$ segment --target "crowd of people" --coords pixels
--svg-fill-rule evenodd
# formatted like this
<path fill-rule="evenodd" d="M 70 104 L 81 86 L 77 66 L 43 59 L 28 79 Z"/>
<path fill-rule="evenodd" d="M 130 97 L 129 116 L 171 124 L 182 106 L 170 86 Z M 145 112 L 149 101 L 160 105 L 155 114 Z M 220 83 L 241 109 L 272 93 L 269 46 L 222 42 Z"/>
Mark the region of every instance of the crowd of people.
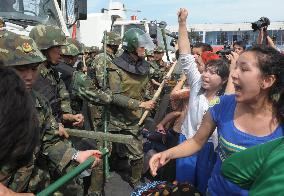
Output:
<path fill-rule="evenodd" d="M 283 189 L 281 184 L 284 172 L 281 166 L 284 156 L 282 155 L 283 147 L 284 93 L 284 57 L 261 28 L 256 46 L 247 49 L 244 41 L 233 42 L 231 53 L 224 56 L 213 52 L 212 46 L 205 43 L 189 43 L 187 25 L 188 10 L 183 8 L 178 11 L 179 35 L 176 47 L 176 62 L 170 63 L 163 61 L 165 48 L 155 45 L 149 35 L 140 29 L 132 28 L 125 32 L 122 38 L 114 32 L 106 32 L 102 41 L 103 45 L 102 52 L 97 48 L 88 48 L 76 40 L 67 37 L 59 27 L 50 25 L 36 25 L 30 32 L 29 36 L 19 35 L 0 27 L 0 147 L 2 151 L 0 158 L 0 195 L 34 195 L 87 159 L 91 156 L 96 157 L 91 169 L 83 172 L 62 188 L 58 190 L 58 194 L 69 195 L 104 195 L 104 165 L 99 149 L 106 147 L 110 152 L 109 160 L 111 169 L 119 170 L 127 166 L 129 170 L 126 180 L 133 189 L 137 188 L 145 178 L 149 180 L 165 180 L 191 183 L 203 195 L 269 195 L 282 193 Z M 70 137 L 65 128 L 104 132 L 106 128 L 109 133 L 130 136 L 134 139 L 131 143 L 105 143 L 91 139 Z M 151 99 L 158 88 L 166 84 L 158 100 Z M 140 125 L 139 120 L 147 109 L 150 113 L 144 124 Z M 164 76 L 172 69 L 176 71 L 169 77 Z M 262 44 L 267 38 L 267 45 Z"/>

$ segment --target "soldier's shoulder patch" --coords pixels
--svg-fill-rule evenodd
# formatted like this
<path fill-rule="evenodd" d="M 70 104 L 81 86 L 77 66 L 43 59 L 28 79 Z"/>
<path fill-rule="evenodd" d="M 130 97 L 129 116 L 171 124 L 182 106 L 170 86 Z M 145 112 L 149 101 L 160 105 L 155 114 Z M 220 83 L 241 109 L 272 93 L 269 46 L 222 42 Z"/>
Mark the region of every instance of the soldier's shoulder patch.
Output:
<path fill-rule="evenodd" d="M 209 107 L 212 107 L 220 103 L 220 97 L 216 97 L 209 102 Z"/>

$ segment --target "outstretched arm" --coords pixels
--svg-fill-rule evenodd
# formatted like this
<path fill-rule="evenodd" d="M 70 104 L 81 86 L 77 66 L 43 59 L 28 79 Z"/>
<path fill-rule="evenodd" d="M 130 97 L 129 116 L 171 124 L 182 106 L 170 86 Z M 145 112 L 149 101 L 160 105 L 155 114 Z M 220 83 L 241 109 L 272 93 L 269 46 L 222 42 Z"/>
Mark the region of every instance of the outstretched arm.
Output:
<path fill-rule="evenodd" d="M 208 111 L 205 115 L 200 127 L 197 132 L 195 136 L 193 138 L 189 139 L 177 146 L 169 149 L 160 153 L 155 154 L 151 159 L 149 163 L 151 170 L 152 175 L 154 176 L 157 174 L 157 170 L 161 167 L 163 166 L 172 159 L 174 159 L 193 155 L 194 153 L 198 152 L 207 141 L 208 139 L 212 134 L 216 127 L 216 125 L 214 121 L 213 121 L 209 112 Z"/>
<path fill-rule="evenodd" d="M 190 43 L 188 38 L 188 34 L 186 25 L 186 21 L 187 19 L 188 13 L 187 9 L 181 7 L 178 13 L 179 31 L 179 35 L 178 42 L 180 54 L 190 54 L 191 52 Z"/>

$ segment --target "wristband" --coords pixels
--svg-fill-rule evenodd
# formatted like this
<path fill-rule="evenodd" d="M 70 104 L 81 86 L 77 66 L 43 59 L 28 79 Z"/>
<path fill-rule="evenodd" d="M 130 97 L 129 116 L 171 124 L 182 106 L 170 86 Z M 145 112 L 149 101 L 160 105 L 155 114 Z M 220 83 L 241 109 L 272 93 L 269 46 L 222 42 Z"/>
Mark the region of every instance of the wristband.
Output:
<path fill-rule="evenodd" d="M 78 156 L 79 152 L 80 151 L 76 151 L 72 156 L 72 160 L 77 161 Z"/>

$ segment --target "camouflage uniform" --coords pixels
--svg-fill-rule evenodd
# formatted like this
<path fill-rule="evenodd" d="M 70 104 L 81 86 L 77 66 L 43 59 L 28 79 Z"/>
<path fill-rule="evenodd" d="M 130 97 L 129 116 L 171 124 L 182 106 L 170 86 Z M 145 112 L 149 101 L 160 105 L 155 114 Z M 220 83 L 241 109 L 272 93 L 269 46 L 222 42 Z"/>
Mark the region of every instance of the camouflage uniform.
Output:
<path fill-rule="evenodd" d="M 63 81 L 60 78 L 57 71 L 53 68 L 51 62 L 47 62 L 47 63 L 40 66 L 39 72 L 40 74 L 35 84 L 34 85 L 34 89 L 41 94 L 45 96 L 48 100 L 51 106 L 53 114 L 58 122 L 62 122 L 62 115 L 67 113 L 72 114 L 72 111 L 70 105 L 69 93 L 67 91 Z M 66 45 L 66 39 L 64 34 L 61 29 L 55 26 L 47 25 L 49 26 L 42 25 L 38 25 L 33 28 L 30 33 L 30 37 L 34 39 L 37 44 L 38 48 L 43 51 L 47 50 L 52 47 L 58 46 L 62 46 Z"/>
<path fill-rule="evenodd" d="M 39 148 L 35 153 L 36 157 L 36 168 L 33 172 L 32 177 L 29 184 L 29 190 L 32 192 L 38 192 L 41 187 L 49 183 L 47 175 L 50 173 L 52 176 L 50 177 L 56 178 L 64 174 L 78 164 L 72 161 L 72 156 L 76 153 L 76 149 L 73 148 L 71 142 L 68 141 L 59 137 L 56 133 L 58 129 L 58 124 L 52 114 L 51 109 L 47 101 L 38 93 L 32 90 L 32 95 L 35 101 L 35 105 L 39 115 L 40 126 L 41 130 L 41 140 Z M 83 191 L 82 187 L 77 185 L 78 195 L 82 195 Z M 77 184 L 74 181 L 73 184 Z"/>
<path fill-rule="evenodd" d="M 77 101 L 78 103 L 78 99 L 85 100 L 93 104 L 100 105 L 109 104 L 112 102 L 120 102 L 118 103 L 116 104 L 124 104 L 120 101 L 125 97 L 123 96 L 117 95 L 113 95 L 111 91 L 104 91 L 100 89 L 98 89 L 94 83 L 94 81 L 87 75 L 80 71 L 78 71 L 72 70 L 72 74 L 70 82 L 70 84 L 65 82 L 65 79 L 64 81 L 69 92 L 71 96 L 71 101 L 71 106 L 76 106 L 73 108 L 80 108 L 78 109 L 80 112 L 81 108 L 80 104 L 76 103 L 72 103 Z M 68 44 L 67 46 L 63 46 L 61 50 L 62 54 L 62 55 L 71 56 L 76 56 L 80 54 L 80 52 L 75 45 L 71 43 L 67 40 Z M 72 68 L 72 65 L 70 65 L 66 62 L 62 62 L 62 64 Z M 59 64 L 56 68 L 60 66 L 60 64 Z M 73 100 L 72 98 L 73 96 L 74 98 Z"/>
<path fill-rule="evenodd" d="M 62 139 L 57 135 L 55 133 L 58 128 L 58 124 L 52 114 L 51 109 L 47 101 L 36 92 L 32 90 L 31 95 L 33 98 L 35 107 L 38 113 L 40 137 L 40 141 L 34 152 L 33 158 L 28 165 L 16 170 L 8 165 L 1 167 L 0 172 L 0 182 L 17 192 L 28 191 L 37 192 L 46 186 L 50 182 L 49 175 L 50 171 L 64 172 L 73 164 L 72 157 L 76 151 L 67 140 Z M 28 37 L 15 34 L 11 32 L 6 31 L 1 33 L 0 38 L 0 58 L 3 62 L 4 66 L 21 66 L 41 63 L 46 60 L 45 58 L 38 49 L 34 41 Z M 83 190 L 81 189 L 77 191 Z"/>
<path fill-rule="evenodd" d="M 88 52 L 88 58 L 86 58 L 86 65 L 87 67 L 91 67 L 92 61 L 93 61 L 95 57 L 100 51 L 99 47 L 95 46 L 93 46 L 89 48 L 87 54 Z"/>
<path fill-rule="evenodd" d="M 124 102 L 128 104 L 123 105 L 111 104 L 110 108 L 110 116 L 109 131 L 111 132 L 135 136 L 136 139 L 134 145 L 117 145 L 119 156 L 128 158 L 131 166 L 131 176 L 130 183 L 133 187 L 139 181 L 143 162 L 143 156 L 141 136 L 139 132 L 138 122 L 142 114 L 142 110 L 138 107 L 144 98 L 146 85 L 149 80 L 148 74 L 149 72 L 149 66 L 147 62 L 143 60 L 139 61 L 140 65 L 134 65 L 139 62 L 133 59 L 128 53 L 134 52 L 138 46 L 138 36 L 145 34 L 140 29 L 131 29 L 124 37 L 123 43 L 129 42 L 129 45 L 134 43 L 133 50 L 128 47 L 123 48 L 124 52 L 120 57 L 116 57 L 108 52 L 106 58 L 103 53 L 96 56 L 92 67 L 95 73 L 95 78 L 100 88 L 103 88 L 104 74 L 105 67 L 104 63 L 106 60 L 106 66 L 108 73 L 106 77 L 107 83 L 107 88 L 111 90 L 114 94 L 118 94 L 126 96 Z M 114 63 L 123 61 L 125 67 L 121 68 L 120 63 Z M 97 126 L 102 127 L 103 123 L 99 121 Z M 132 72 L 126 68 L 129 64 L 133 72 Z M 135 67 L 141 72 L 137 73 L 134 71 Z"/>
<path fill-rule="evenodd" d="M 154 61 L 153 64 L 154 67 L 158 68 L 157 73 L 158 78 L 159 76 L 158 82 L 162 82 L 164 76 L 166 71 L 167 71 L 166 68 L 166 61 L 165 63 L 162 59 L 158 61 Z M 165 51 L 163 47 L 159 46 L 157 46 L 154 51 L 154 53 L 164 53 Z"/>
<path fill-rule="evenodd" d="M 67 87 L 70 86 L 71 104 L 72 108 L 77 110 L 82 111 L 82 105 L 87 102 L 96 105 L 103 105 L 112 103 L 123 104 L 128 104 L 122 101 L 125 100 L 125 96 L 121 95 L 115 95 L 109 90 L 104 91 L 96 87 L 93 80 L 87 75 L 80 71 L 73 71 L 72 76 L 71 83 L 66 85 Z M 94 174 L 92 178 L 92 182 L 90 190 L 98 195 L 102 192 L 103 181 L 103 177 L 102 162 L 101 165 L 95 168 Z M 66 46 L 62 47 L 62 55 L 71 56 L 75 56 L 79 54 L 77 50 L 75 44 L 70 43 Z M 73 66 L 66 63 L 65 62 L 65 66 Z M 79 142 L 84 145 L 83 142 L 86 140 Z M 89 141 L 88 144 L 93 143 L 92 141 Z M 56 67 L 63 65 L 62 63 Z"/>

